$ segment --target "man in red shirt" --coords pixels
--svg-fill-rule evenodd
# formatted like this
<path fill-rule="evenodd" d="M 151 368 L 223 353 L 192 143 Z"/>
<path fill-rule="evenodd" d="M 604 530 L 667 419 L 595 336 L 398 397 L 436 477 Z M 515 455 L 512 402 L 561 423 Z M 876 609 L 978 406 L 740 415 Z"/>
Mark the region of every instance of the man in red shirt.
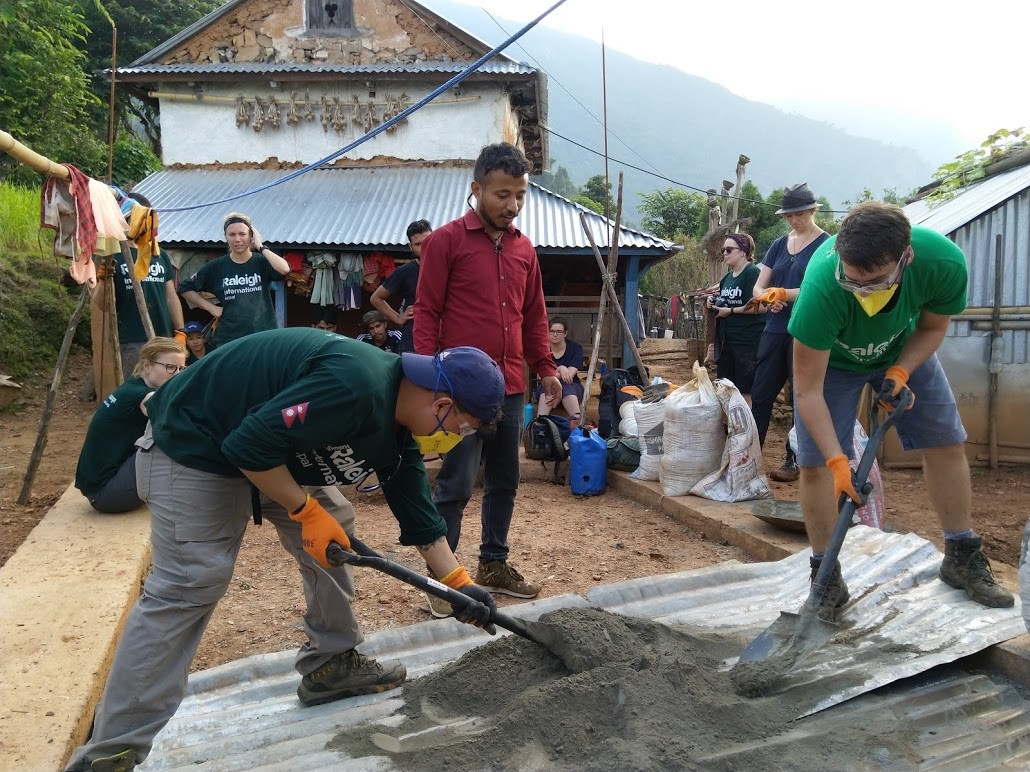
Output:
<path fill-rule="evenodd" d="M 481 460 L 484 466 L 484 491 L 482 505 L 482 534 L 476 583 L 493 592 L 524 598 L 536 597 L 541 585 L 528 581 L 508 562 L 508 537 L 519 480 L 519 462 L 526 387 L 523 361 L 541 377 L 550 406 L 561 400 L 561 387 L 548 338 L 548 326 L 539 263 L 532 243 L 512 225 L 525 203 L 530 165 L 524 154 L 511 144 L 501 143 L 484 147 L 475 165 L 470 194 L 476 198 L 476 209 L 432 232 L 422 243 L 421 265 L 414 312 L 414 344 L 417 353 L 432 353 L 457 345 L 477 346 L 499 364 L 506 386 L 501 419 L 493 436 L 471 435 L 447 454 L 437 478 L 433 499 L 448 528 L 448 540 L 453 550 L 457 548 L 464 509 L 470 499 Z M 430 611 L 435 616 L 448 616 L 450 607 L 430 597 Z"/>

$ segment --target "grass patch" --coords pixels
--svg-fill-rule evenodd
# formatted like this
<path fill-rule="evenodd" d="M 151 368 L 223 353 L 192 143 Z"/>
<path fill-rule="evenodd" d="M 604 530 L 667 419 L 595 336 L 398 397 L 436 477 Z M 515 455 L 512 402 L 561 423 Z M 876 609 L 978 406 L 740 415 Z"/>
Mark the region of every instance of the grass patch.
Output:
<path fill-rule="evenodd" d="M 14 253 L 4 250 L 0 257 L 0 372 L 18 380 L 35 371 L 52 371 L 67 326 L 76 305 L 80 288 L 65 284 L 67 261 L 51 257 L 43 258 L 30 254 Z M 74 344 L 89 348 L 90 343 L 88 311 L 77 329 Z"/>
<path fill-rule="evenodd" d="M 0 246 L 5 254 L 36 251 L 50 253 L 55 233 L 48 229 L 44 230 L 39 227 L 40 217 L 40 192 L 38 188 L 25 188 L 0 181 Z"/>

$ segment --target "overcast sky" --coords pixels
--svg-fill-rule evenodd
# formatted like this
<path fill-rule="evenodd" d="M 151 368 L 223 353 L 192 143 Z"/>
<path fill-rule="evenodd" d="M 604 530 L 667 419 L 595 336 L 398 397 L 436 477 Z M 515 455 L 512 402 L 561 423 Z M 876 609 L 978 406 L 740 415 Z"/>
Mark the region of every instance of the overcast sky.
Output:
<path fill-rule="evenodd" d="M 704 3 L 687 0 L 568 0 L 541 23 L 600 41 L 603 30 L 606 45 L 644 60 L 667 64 L 721 84 L 742 97 L 796 109 L 807 101 L 837 102 L 851 109 L 874 108 L 939 122 L 957 132 L 971 149 L 998 128 L 1030 127 L 1030 96 L 1025 85 L 1030 74 L 1022 32 L 1030 19 L 1030 4 L 1023 0 L 978 3 L 917 0 L 865 0 L 779 3 L 768 0 L 734 0 Z M 468 5 L 483 7 L 494 15 L 526 23 L 551 6 L 555 0 L 457 0 Z M 531 30 L 523 40 L 532 53 Z M 509 52 L 516 59 L 525 58 L 517 51 Z"/>

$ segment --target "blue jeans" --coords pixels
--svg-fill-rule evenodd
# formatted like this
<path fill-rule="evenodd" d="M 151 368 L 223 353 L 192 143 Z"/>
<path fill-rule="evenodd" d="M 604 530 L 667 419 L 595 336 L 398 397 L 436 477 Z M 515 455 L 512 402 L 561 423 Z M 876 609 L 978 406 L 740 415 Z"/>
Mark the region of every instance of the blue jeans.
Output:
<path fill-rule="evenodd" d="M 464 438 L 454 449 L 447 453 L 436 479 L 433 499 L 448 528 L 447 539 L 452 551 L 457 551 L 464 510 L 472 494 L 481 461 L 484 467 L 484 489 L 481 514 L 482 532 L 479 558 L 481 563 L 507 559 L 509 552 L 507 538 L 513 514 L 515 499 L 520 478 L 520 452 L 525 399 L 522 393 L 506 396 L 502 405 L 502 417 L 493 436 L 486 439 L 477 434 Z"/>

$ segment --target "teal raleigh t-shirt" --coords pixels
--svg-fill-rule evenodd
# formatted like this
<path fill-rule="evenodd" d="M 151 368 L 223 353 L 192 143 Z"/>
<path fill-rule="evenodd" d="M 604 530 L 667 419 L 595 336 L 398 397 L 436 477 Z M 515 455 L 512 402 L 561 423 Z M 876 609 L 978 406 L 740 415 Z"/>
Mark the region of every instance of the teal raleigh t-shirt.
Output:
<path fill-rule="evenodd" d="M 193 291 L 212 293 L 223 308 L 223 313 L 212 337 L 212 345 L 219 346 L 255 332 L 270 330 L 277 327 L 271 293 L 271 283 L 281 276 L 264 257 L 254 253 L 247 262 L 240 264 L 233 261 L 229 255 L 224 255 L 208 262 L 195 274 L 179 284 L 179 292 Z"/>

